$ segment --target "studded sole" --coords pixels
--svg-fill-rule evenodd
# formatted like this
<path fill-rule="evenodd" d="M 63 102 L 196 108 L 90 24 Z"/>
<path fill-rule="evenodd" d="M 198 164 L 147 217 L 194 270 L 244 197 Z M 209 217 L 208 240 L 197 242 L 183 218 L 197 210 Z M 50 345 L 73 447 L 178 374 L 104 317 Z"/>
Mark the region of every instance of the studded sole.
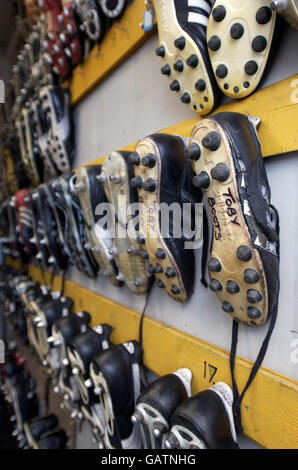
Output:
<path fill-rule="evenodd" d="M 208 203 L 213 225 L 213 241 L 209 264 L 210 287 L 217 295 L 222 304 L 222 309 L 233 317 L 252 326 L 259 326 L 266 321 L 268 313 L 268 299 L 267 286 L 262 263 L 258 250 L 253 246 L 248 228 L 244 217 L 239 195 L 233 158 L 228 138 L 222 127 L 215 121 L 211 119 L 206 119 L 193 128 L 190 140 L 190 148 L 194 145 L 198 145 L 202 151 L 198 160 L 191 160 L 193 169 L 197 176 L 193 179 L 195 184 L 200 184 L 204 192 Z M 206 146 L 214 148 L 212 150 Z"/>
<path fill-rule="evenodd" d="M 138 197 L 140 205 L 139 216 L 139 227 L 140 237 L 144 239 L 144 250 L 148 256 L 148 267 L 157 280 L 159 287 L 164 288 L 168 295 L 177 301 L 183 303 L 187 301 L 187 295 L 180 271 L 175 261 L 162 236 L 160 226 L 158 207 L 160 203 L 160 187 L 162 166 L 162 162 L 158 147 L 151 138 L 145 138 L 137 144 L 136 151 L 140 157 L 140 161 L 139 165 L 135 165 L 135 178 L 140 177 L 144 182 L 152 179 L 155 183 L 155 189 L 152 191 L 146 190 L 142 187 L 138 189 Z M 143 165 L 142 159 L 149 155 L 154 155 L 156 160 L 155 164 L 152 168 Z M 171 276 L 166 275 L 170 272 Z"/>
<path fill-rule="evenodd" d="M 216 79 L 222 92 L 231 98 L 238 99 L 248 96 L 256 89 L 262 77 L 269 55 L 275 27 L 276 13 L 270 9 L 268 0 L 259 0 L 240 2 L 236 0 L 217 0 L 214 4 L 207 28 L 207 39 L 209 54 Z"/>
<path fill-rule="evenodd" d="M 142 295 L 146 293 L 148 289 L 148 280 L 146 268 L 137 239 L 137 234 L 132 226 L 128 226 L 132 236 L 126 231 L 127 224 L 134 218 L 127 215 L 127 207 L 131 204 L 130 195 L 129 177 L 126 163 L 122 155 L 118 152 L 114 152 L 105 158 L 102 168 L 101 175 L 105 175 L 105 180 L 103 184 L 107 199 L 113 206 L 116 214 L 116 224 L 115 237 L 113 247 L 114 258 L 119 270 L 119 275 L 123 275 L 127 287 L 134 293 L 138 295 Z"/>
<path fill-rule="evenodd" d="M 82 184 L 83 190 L 78 192 L 81 207 L 86 221 L 89 227 L 85 226 L 86 235 L 92 251 L 93 256 L 99 265 L 103 273 L 106 273 L 109 280 L 114 286 L 119 286 L 119 282 L 116 278 L 116 274 L 111 263 L 111 257 L 108 251 L 112 246 L 112 242 L 108 243 L 100 238 L 96 236 L 96 232 L 94 216 L 92 212 L 92 207 L 90 197 L 90 188 L 88 174 L 86 169 L 83 167 L 78 170 L 76 177 L 76 184 Z"/>
<path fill-rule="evenodd" d="M 202 56 L 200 50 L 193 39 L 181 27 L 176 17 L 174 2 L 165 2 L 162 0 L 155 0 L 154 5 L 157 18 L 159 39 L 159 46 L 155 53 L 161 57 L 163 66 L 161 71 L 164 75 L 168 75 L 170 82 L 170 89 L 177 92 L 180 97 L 181 101 L 188 105 L 193 111 L 203 115 L 210 113 L 214 106 L 214 95 L 212 85 Z M 166 10 L 166 22 L 164 18 Z"/>

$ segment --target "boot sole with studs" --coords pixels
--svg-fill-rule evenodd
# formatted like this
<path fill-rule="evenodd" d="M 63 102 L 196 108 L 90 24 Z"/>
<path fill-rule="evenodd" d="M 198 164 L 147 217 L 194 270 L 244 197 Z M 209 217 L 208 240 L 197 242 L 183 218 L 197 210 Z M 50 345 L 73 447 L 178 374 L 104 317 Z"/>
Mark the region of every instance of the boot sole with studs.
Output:
<path fill-rule="evenodd" d="M 238 0 L 217 0 L 214 4 L 209 20 L 207 31 L 207 41 L 209 53 L 216 80 L 223 93 L 234 99 L 244 98 L 252 93 L 259 84 L 264 72 L 269 55 L 275 27 L 276 13 L 271 10 L 269 0 L 259 0 L 239 2 Z"/>
<path fill-rule="evenodd" d="M 154 6 L 157 18 L 159 39 L 159 46 L 155 53 L 161 57 L 163 66 L 160 73 L 168 76 L 170 83 L 170 89 L 177 92 L 182 102 L 188 105 L 191 110 L 203 115 L 210 113 L 212 111 L 215 102 L 213 89 L 208 72 L 205 65 L 204 59 L 197 44 L 185 30 L 180 25 L 177 19 L 174 3 L 173 1 L 165 2 L 162 0 L 154 0 Z M 193 59 L 192 65 L 188 65 L 189 61 Z M 166 10 L 166 22 L 164 18 Z M 164 3 L 169 3 L 166 7 Z"/>
<path fill-rule="evenodd" d="M 91 247 L 92 253 L 94 257 L 101 269 L 102 273 L 106 273 L 109 280 L 114 286 L 119 286 L 119 282 L 116 278 L 116 274 L 111 263 L 112 256 L 108 253 L 113 243 L 107 239 L 103 240 L 96 236 L 96 230 L 95 223 L 90 197 L 90 185 L 87 170 L 83 167 L 78 170 L 76 177 L 76 184 L 81 184 L 84 189 L 78 192 L 81 207 L 86 221 L 89 227 L 85 226 L 86 233 L 88 241 Z"/>
<path fill-rule="evenodd" d="M 201 153 L 199 159 L 191 161 L 193 169 L 197 176 L 193 179 L 204 191 L 209 208 L 213 226 L 213 240 L 209 263 L 210 288 L 215 292 L 222 304 L 222 309 L 233 317 L 251 326 L 259 326 L 266 321 L 268 314 L 268 297 L 267 284 L 260 255 L 252 243 L 248 227 L 243 212 L 237 182 L 232 152 L 226 132 L 217 122 L 211 119 L 206 119 L 193 128 L 190 140 L 190 149 L 194 144 L 200 147 Z M 212 133 L 213 141 L 212 149 L 206 147 L 206 141 Z"/>
<path fill-rule="evenodd" d="M 159 217 L 160 191 L 162 164 L 162 159 L 158 147 L 152 139 L 146 138 L 139 142 L 136 147 L 136 151 L 140 157 L 140 163 L 134 167 L 135 177 L 140 177 L 142 181 L 153 180 L 155 187 L 154 191 L 145 190 L 143 186 L 138 188 L 138 197 L 140 205 L 139 214 L 139 235 L 145 241 L 143 245 L 144 249 L 148 256 L 148 264 L 147 266 L 158 281 L 158 286 L 166 291 L 168 295 L 178 302 L 182 303 L 186 302 L 188 298 L 180 270 L 165 241 L 162 236 Z M 143 166 L 142 159 L 149 154 L 155 156 L 156 160 L 154 167 Z M 171 273 L 169 277 L 168 273 Z"/>
<path fill-rule="evenodd" d="M 119 274 L 122 275 L 127 286 L 135 295 L 142 295 L 146 293 L 148 289 L 148 280 L 146 268 L 137 239 L 137 233 L 133 230 L 133 226 L 128 228 L 133 231 L 131 238 L 126 228 L 133 216 L 127 215 L 127 207 L 131 204 L 129 180 L 129 176 L 126 162 L 121 154 L 117 152 L 114 152 L 105 158 L 102 168 L 102 173 L 107 177 L 103 183 L 106 196 L 108 200 L 113 206 L 115 210 L 116 227 L 115 228 L 115 237 L 113 245 L 113 251 L 116 264 L 119 270 Z"/>

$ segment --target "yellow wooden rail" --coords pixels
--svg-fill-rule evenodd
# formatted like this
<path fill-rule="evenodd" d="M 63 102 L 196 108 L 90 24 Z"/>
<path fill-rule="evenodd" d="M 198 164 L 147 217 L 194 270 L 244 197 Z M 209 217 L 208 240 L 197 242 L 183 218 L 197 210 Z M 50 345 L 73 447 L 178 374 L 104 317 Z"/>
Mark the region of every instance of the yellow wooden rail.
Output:
<path fill-rule="evenodd" d="M 277 448 L 298 448 L 298 382 L 294 380 L 262 367 L 259 372 L 244 399 L 242 407 L 242 416 L 245 435 L 263 447 L 272 449 Z M 170 327 L 158 321 L 145 317 L 143 329 L 144 353 L 144 360 L 147 367 L 158 375 L 163 375 L 171 372 L 181 367 L 189 367 L 193 373 L 192 392 L 195 393 L 211 386 L 214 382 L 223 381 L 231 385 L 229 365 L 229 353 L 206 342 Z M 65 285 L 65 295 L 73 298 L 76 311 L 85 310 L 91 313 L 93 325 L 106 322 L 111 325 L 113 329 L 111 340 L 115 344 L 138 338 L 138 332 L 140 317 L 140 313 L 105 298 L 71 281 L 66 280 Z M 249 360 L 237 357 L 236 362 L 236 375 L 240 390 L 245 386 L 252 364 Z M 29 275 L 35 280 L 42 282 L 40 269 L 29 264 Z M 53 284 L 53 289 L 59 290 L 61 285 L 61 279 L 56 275 Z M 8 264 L 20 269 L 19 263 L 8 260 Z M 50 283 L 50 274 L 45 272 L 46 282 Z"/>
<path fill-rule="evenodd" d="M 104 37 L 103 41 L 93 47 L 86 60 L 75 68 L 73 75 L 70 81 L 64 83 L 70 87 L 71 97 L 71 104 L 74 106 L 96 86 L 108 76 L 111 72 L 131 55 L 156 31 L 156 26 L 149 32 L 145 33 L 140 26 L 142 22 L 145 8 L 144 0 L 134 0 L 132 4 L 127 8 L 120 20 L 115 23 L 109 30 Z"/>
<path fill-rule="evenodd" d="M 261 122 L 258 132 L 261 144 L 263 157 L 267 157 L 271 156 L 284 154 L 298 150 L 298 133 L 297 129 L 298 103 L 298 75 L 295 75 L 268 87 L 260 90 L 244 100 L 235 100 L 216 109 L 208 117 L 221 112 L 237 112 L 259 118 Z M 204 119 L 199 116 L 194 117 L 159 131 L 171 134 L 177 134 L 185 137 L 189 137 L 194 126 L 198 121 Z M 124 150 L 134 150 L 135 143 L 122 148 Z M 104 157 L 101 157 L 94 161 L 89 164 L 101 163 Z"/>

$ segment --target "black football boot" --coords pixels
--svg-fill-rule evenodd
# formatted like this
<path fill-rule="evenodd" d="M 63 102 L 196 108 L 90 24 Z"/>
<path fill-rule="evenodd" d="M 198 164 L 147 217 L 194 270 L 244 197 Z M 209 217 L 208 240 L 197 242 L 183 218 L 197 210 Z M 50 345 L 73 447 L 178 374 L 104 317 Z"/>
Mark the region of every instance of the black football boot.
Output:
<path fill-rule="evenodd" d="M 24 430 L 27 442 L 29 448 L 36 449 L 38 448 L 38 441 L 46 435 L 51 434 L 57 428 L 58 424 L 58 420 L 56 416 L 52 414 L 53 415 L 48 415 L 41 418 L 36 418 L 29 422 L 24 423 Z"/>
<path fill-rule="evenodd" d="M 212 4 L 211 0 L 169 0 L 165 2 L 161 0 L 153 0 L 155 10 L 157 18 L 159 38 L 159 46 L 156 50 L 156 54 L 161 57 L 163 65 L 160 72 L 170 80 L 170 90 L 177 92 L 182 102 L 186 104 L 194 111 L 202 115 L 208 114 L 217 106 L 218 98 L 218 88 L 215 81 L 209 57 L 206 38 L 206 31 Z"/>
<path fill-rule="evenodd" d="M 43 269 L 47 269 L 54 260 L 51 256 L 49 249 L 49 246 L 42 242 L 46 239 L 46 233 L 45 228 L 43 224 L 43 220 L 40 218 L 38 201 L 39 197 L 39 193 L 37 189 L 31 189 L 30 192 L 30 207 L 32 215 L 32 220 L 33 236 L 30 241 L 35 245 L 37 249 L 37 253 L 35 257 Z"/>
<path fill-rule="evenodd" d="M 139 203 L 139 242 L 143 248 L 142 255 L 147 263 L 148 270 L 158 281 L 158 286 L 175 300 L 182 303 L 187 301 L 193 291 L 194 281 L 194 254 L 193 249 L 186 249 L 186 243 L 191 241 L 195 235 L 189 236 L 195 220 L 200 221 L 194 215 L 201 197 L 201 190 L 192 190 L 192 181 L 193 173 L 188 162 L 184 162 L 184 142 L 182 138 L 165 134 L 154 134 L 138 142 L 134 153 L 130 155 L 129 161 L 134 164 L 134 171 L 135 177 L 130 180 L 131 187 L 137 188 Z"/>
<path fill-rule="evenodd" d="M 298 30 L 298 0 L 273 0 L 271 3 L 271 8 L 274 12 L 275 11 L 281 15 L 294 29 Z"/>
<path fill-rule="evenodd" d="M 210 287 L 218 296 L 222 304 L 222 309 L 233 317 L 251 326 L 258 326 L 264 323 L 277 307 L 279 288 L 279 251 L 278 216 L 276 211 L 270 204 L 271 193 L 262 156 L 257 133 L 258 119 L 235 113 L 221 113 L 203 121 L 194 127 L 186 154 L 191 160 L 196 176 L 193 181 L 196 186 L 204 190 L 213 224 L 213 239 L 209 263 Z"/>
<path fill-rule="evenodd" d="M 48 368 L 50 366 L 48 357 L 50 354 L 51 361 L 54 361 L 55 356 L 51 355 L 51 344 L 48 340 L 52 333 L 52 327 L 55 322 L 56 321 L 61 318 L 66 317 L 72 312 L 73 302 L 69 297 L 59 297 L 61 298 L 52 299 L 42 303 L 42 304 L 39 308 L 38 315 L 34 319 L 35 326 L 37 331 L 37 351 L 40 359 L 43 365 Z M 54 372 L 57 367 L 54 367 L 54 370 L 49 372 Z"/>
<path fill-rule="evenodd" d="M 52 345 L 51 352 L 55 350 L 59 372 L 58 374 L 57 385 L 54 390 L 61 394 L 63 398 L 65 406 L 73 411 L 78 409 L 77 402 L 79 402 L 80 396 L 76 380 L 75 379 L 71 372 L 71 365 L 67 353 L 67 349 L 73 338 L 86 331 L 90 320 L 90 315 L 86 312 L 78 312 L 58 320 L 52 325 L 52 336 L 48 338 L 48 342 Z"/>
<path fill-rule="evenodd" d="M 123 283 L 117 279 L 118 274 L 118 270 L 114 261 L 113 256 L 110 252 L 112 248 L 112 235 L 109 230 L 105 228 L 104 223 L 100 223 L 105 220 L 104 211 L 100 211 L 100 205 L 108 204 L 102 184 L 97 178 L 101 170 L 101 165 L 92 165 L 85 167 L 81 167 L 73 176 L 70 181 L 70 188 L 73 195 L 78 199 L 83 216 L 87 241 L 85 248 L 91 251 L 100 268 L 100 272 L 107 277 L 113 285 L 118 286 Z"/>
<path fill-rule="evenodd" d="M 238 449 L 232 409 L 233 399 L 233 393 L 229 386 L 222 382 L 219 382 L 209 389 L 198 393 L 180 404 L 172 416 L 171 421 L 171 430 L 165 441 L 165 448 L 170 449 Z"/>
<path fill-rule="evenodd" d="M 191 394 L 191 381 L 192 375 L 190 370 L 183 368 L 171 374 L 166 375 L 157 379 L 145 388 L 141 393 L 137 400 L 137 405 L 134 413 L 132 417 L 132 422 L 138 424 L 140 428 L 142 440 L 142 447 L 145 449 L 160 449 L 164 448 L 164 443 L 166 435 L 170 429 L 170 421 L 172 415 L 180 403 L 186 400 Z"/>
<path fill-rule="evenodd" d="M 55 265 L 59 269 L 65 271 L 67 267 L 68 263 L 68 259 L 63 252 L 59 243 L 58 230 L 55 216 L 53 212 L 52 207 L 47 198 L 47 193 L 45 189 L 45 185 L 40 185 L 37 190 L 39 194 L 39 198 L 37 199 L 39 214 L 42 221 L 45 232 L 45 237 L 41 241 L 41 243 L 47 246 L 51 255 L 49 259 L 50 263 Z"/>
<path fill-rule="evenodd" d="M 106 22 L 103 14 L 99 7 L 96 0 L 74 0 L 73 4 L 76 10 L 77 15 L 81 23 L 79 27 L 82 32 L 92 41 L 100 41 L 103 37 L 105 32 L 106 26 Z"/>
<path fill-rule="evenodd" d="M 39 145 L 43 152 L 51 156 L 52 163 L 56 168 L 58 174 L 71 170 L 74 152 L 74 146 L 73 125 L 71 112 L 69 104 L 69 91 L 65 88 L 61 86 L 48 85 L 41 88 L 39 94 L 42 110 L 49 125 L 47 132 L 39 137 Z"/>
<path fill-rule="evenodd" d="M 138 197 L 137 190 L 130 185 L 130 179 L 134 177 L 134 166 L 129 161 L 130 152 L 113 152 L 106 157 L 102 165 L 98 179 L 103 185 L 108 200 L 113 207 L 114 211 L 115 235 L 113 246 L 111 250 L 119 270 L 118 278 L 123 279 L 130 290 L 137 295 L 142 295 L 146 293 L 149 287 L 149 281 L 146 268 L 145 261 L 142 256 L 142 250 L 137 240 L 137 232 L 132 222 L 138 209 Z M 135 210 L 132 209 L 135 204 Z"/>
<path fill-rule="evenodd" d="M 78 269 L 87 275 L 92 278 L 96 277 L 98 266 L 90 250 L 84 247 L 87 243 L 87 238 L 85 229 L 84 216 L 81 209 L 77 195 L 71 192 L 70 185 L 71 180 L 74 175 L 73 173 L 69 173 L 59 177 L 51 184 L 54 191 L 55 203 L 64 212 L 65 218 L 65 227 L 67 232 L 65 235 L 68 247 L 73 246 L 75 253 L 75 263 Z"/>
<path fill-rule="evenodd" d="M 96 396 L 94 393 L 92 380 L 90 380 L 90 372 L 89 368 L 92 357 L 99 352 L 109 348 L 110 346 L 109 338 L 112 330 L 111 326 L 104 324 L 91 328 L 88 327 L 86 332 L 73 338 L 67 349 L 68 357 L 72 369 L 72 373 L 76 380 L 81 397 L 81 411 L 87 420 L 89 420 L 92 426 L 100 430 L 99 435 L 103 435 L 103 419 L 99 404 L 97 402 Z"/>
<path fill-rule="evenodd" d="M 64 430 L 59 430 L 55 432 L 44 437 L 37 442 L 38 447 L 36 448 L 41 449 L 62 449 L 66 448 L 67 440 L 67 436 Z"/>
<path fill-rule="evenodd" d="M 126 7 L 128 0 L 97 0 L 98 3 L 103 12 L 106 17 L 112 20 L 119 19 L 119 18 L 123 13 Z"/>
<path fill-rule="evenodd" d="M 33 237 L 32 214 L 30 203 L 30 199 L 29 190 L 25 188 L 18 191 L 15 196 L 16 209 L 18 221 L 19 229 L 19 235 L 21 239 L 21 243 L 24 245 L 26 252 L 32 256 L 35 256 L 37 253 L 36 246 L 30 241 Z"/>
<path fill-rule="evenodd" d="M 55 219 L 58 235 L 58 243 L 61 248 L 61 252 L 67 257 L 70 264 L 75 264 L 74 260 L 76 255 L 75 254 L 74 247 L 69 244 L 69 223 L 64 207 L 60 202 L 59 197 L 55 197 L 55 191 L 52 185 L 53 181 L 49 183 L 42 186 L 42 187 L 46 195 L 48 205 L 51 207 L 52 212 Z"/>
<path fill-rule="evenodd" d="M 120 345 L 112 346 L 108 349 L 94 356 L 90 364 L 90 376 L 94 386 L 94 393 L 99 400 L 103 410 L 105 425 L 104 443 L 107 448 L 121 449 L 132 448 L 140 448 L 141 444 L 138 427 L 133 424 L 131 420 L 134 411 L 137 398 L 140 392 L 140 372 L 139 367 L 142 354 L 142 349 L 139 343 L 135 341 L 130 341 Z"/>
<path fill-rule="evenodd" d="M 262 78 L 268 60 L 275 29 L 276 13 L 271 11 L 268 1 L 258 0 L 251 2 L 240 2 L 236 0 L 215 0 L 207 29 L 208 47 L 212 66 L 218 84 L 222 92 L 231 98 L 238 99 L 246 97 L 256 89 Z"/>

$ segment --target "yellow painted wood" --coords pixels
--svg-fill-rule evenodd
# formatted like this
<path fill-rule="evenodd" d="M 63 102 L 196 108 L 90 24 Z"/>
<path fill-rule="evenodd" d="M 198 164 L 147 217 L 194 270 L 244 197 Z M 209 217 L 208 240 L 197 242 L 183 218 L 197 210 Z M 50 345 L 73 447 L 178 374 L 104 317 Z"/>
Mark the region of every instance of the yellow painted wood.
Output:
<path fill-rule="evenodd" d="M 267 157 L 284 154 L 298 150 L 298 134 L 297 130 L 298 110 L 298 74 L 268 87 L 260 90 L 243 100 L 235 100 L 218 108 L 206 118 L 215 114 L 222 112 L 237 112 L 259 118 L 261 122 L 258 132 L 261 144 L 263 157 Z M 167 133 L 180 135 L 184 137 L 189 137 L 194 126 L 197 122 L 204 119 L 197 115 L 194 117 L 162 130 L 158 131 Z M 136 143 L 123 147 L 123 150 L 133 151 L 135 147 Z M 104 156 L 99 158 L 89 164 L 102 163 Z"/>
<path fill-rule="evenodd" d="M 262 367 L 246 395 L 242 407 L 242 416 L 245 435 L 263 447 L 272 449 L 277 448 L 298 448 L 298 382 L 294 380 Z M 160 376 L 169 373 L 180 367 L 189 367 L 193 373 L 192 393 L 196 393 L 211 386 L 214 382 L 223 381 L 231 385 L 229 365 L 229 353 L 204 341 L 179 331 L 153 319 L 145 317 L 143 326 L 144 360 L 147 367 Z M 133 339 L 138 339 L 138 332 L 140 317 L 140 313 L 105 298 L 71 281 L 65 281 L 65 294 L 74 299 L 75 311 L 86 310 L 91 313 L 93 325 L 105 322 L 113 326 L 111 342 L 118 343 Z M 236 375 L 240 391 L 247 381 L 252 363 L 244 358 L 236 357 Z M 34 279 L 42 282 L 40 270 L 30 264 L 29 269 L 29 275 Z M 59 290 L 61 285 L 61 280 L 57 275 L 54 279 L 53 288 Z M 19 263 L 9 261 L 10 265 L 19 268 Z M 50 274 L 45 272 L 46 282 L 50 282 Z"/>
<path fill-rule="evenodd" d="M 140 26 L 143 20 L 143 16 L 145 8 L 144 0 L 134 0 L 132 4 L 128 7 L 121 18 L 108 30 L 101 43 L 94 46 L 90 52 L 86 60 L 75 68 L 71 80 L 64 84 L 70 87 L 71 97 L 71 105 L 75 106 L 77 103 L 97 85 L 107 77 L 111 72 L 131 55 L 156 31 L 156 26 L 149 32 L 145 33 Z"/>

